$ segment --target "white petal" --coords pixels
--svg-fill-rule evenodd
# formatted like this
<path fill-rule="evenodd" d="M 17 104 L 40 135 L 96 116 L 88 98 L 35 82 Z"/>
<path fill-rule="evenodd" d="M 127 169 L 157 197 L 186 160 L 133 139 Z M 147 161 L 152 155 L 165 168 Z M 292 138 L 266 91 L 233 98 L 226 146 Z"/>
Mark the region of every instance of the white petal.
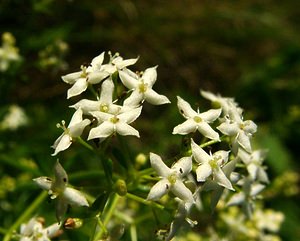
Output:
<path fill-rule="evenodd" d="M 93 72 L 89 74 L 87 79 L 88 83 L 93 84 L 97 84 L 99 83 L 104 79 L 109 76 L 109 73 L 102 71 L 97 71 Z"/>
<path fill-rule="evenodd" d="M 191 191 L 184 185 L 182 181 L 178 180 L 176 180 L 175 184 L 171 185 L 171 190 L 173 194 L 179 198 L 184 201 L 190 202 L 194 202 L 193 195 Z"/>
<path fill-rule="evenodd" d="M 247 120 L 243 122 L 244 126 L 244 130 L 246 133 L 250 133 L 252 134 L 256 132 L 257 130 L 257 126 L 254 122 L 250 120 Z"/>
<path fill-rule="evenodd" d="M 250 196 L 255 196 L 259 194 L 265 187 L 265 185 L 258 183 L 254 183 L 251 187 Z"/>
<path fill-rule="evenodd" d="M 216 95 L 208 91 L 200 90 L 200 93 L 204 98 L 209 100 L 213 102 L 217 100 L 218 98 Z"/>
<path fill-rule="evenodd" d="M 110 119 L 110 118 L 114 117 L 114 115 L 110 113 L 106 113 L 101 111 L 91 111 L 90 114 L 95 117 L 97 118 L 98 122 L 109 121 Z"/>
<path fill-rule="evenodd" d="M 139 134 L 139 133 L 136 129 L 129 125 L 125 123 L 120 122 L 115 125 L 116 131 L 119 134 L 125 136 L 130 135 L 140 137 Z"/>
<path fill-rule="evenodd" d="M 68 90 L 67 95 L 67 99 L 72 98 L 70 97 L 76 96 L 80 94 L 86 90 L 88 86 L 87 82 L 85 78 L 81 78 L 77 80 L 72 87 Z"/>
<path fill-rule="evenodd" d="M 197 128 L 200 133 L 206 137 L 213 140 L 219 140 L 219 135 L 216 131 L 215 132 L 212 128 L 208 123 L 201 121 L 203 122 L 197 123 Z"/>
<path fill-rule="evenodd" d="M 187 135 L 187 134 L 195 132 L 197 130 L 197 126 L 194 120 L 190 119 L 187 119 L 186 121 L 181 124 L 180 124 L 175 127 L 174 128 L 172 134 L 176 134 Z"/>
<path fill-rule="evenodd" d="M 117 63 L 114 64 L 116 64 L 118 69 L 122 69 L 128 66 L 133 65 L 137 62 L 138 58 L 131 58 L 133 59 L 128 59 L 120 61 Z M 112 62 L 114 63 L 114 61 Z"/>
<path fill-rule="evenodd" d="M 157 72 L 156 70 L 157 66 L 149 68 L 148 68 L 145 70 L 143 76 L 142 74 L 142 79 L 143 79 L 145 83 L 147 83 L 150 88 L 152 88 L 152 87 L 156 81 L 157 77 Z"/>
<path fill-rule="evenodd" d="M 102 104 L 98 101 L 94 101 L 86 99 L 83 99 L 81 100 L 75 104 L 69 107 L 77 109 L 82 109 L 83 114 L 89 114 L 89 112 L 94 111 L 98 111 L 100 108 L 100 104 Z"/>
<path fill-rule="evenodd" d="M 158 200 L 169 191 L 170 187 L 170 184 L 168 180 L 166 179 L 162 179 L 153 186 L 150 191 L 148 195 L 147 200 L 151 200 L 155 201 Z"/>
<path fill-rule="evenodd" d="M 72 144 L 72 140 L 70 136 L 65 134 L 61 137 L 61 138 L 55 149 L 55 152 L 52 154 L 50 155 L 54 156 L 58 154 L 60 152 L 65 150 Z"/>
<path fill-rule="evenodd" d="M 104 59 L 104 56 L 105 52 L 102 52 L 101 54 L 92 59 L 91 64 L 91 66 L 95 69 L 100 69 Z"/>
<path fill-rule="evenodd" d="M 245 200 L 245 194 L 242 192 L 235 194 L 231 197 L 227 203 L 227 206 L 239 205 L 243 203 Z"/>
<path fill-rule="evenodd" d="M 142 110 L 142 105 L 141 107 L 135 108 L 131 110 L 125 112 L 118 115 L 118 119 L 119 118 L 121 122 L 125 122 L 129 124 L 136 120 L 140 115 Z"/>
<path fill-rule="evenodd" d="M 208 162 L 211 158 L 211 156 L 206 153 L 200 146 L 195 143 L 193 139 L 191 139 L 191 142 L 192 154 L 196 162 L 200 163 L 198 164 L 208 163 Z"/>
<path fill-rule="evenodd" d="M 109 78 L 102 83 L 101 88 L 101 92 L 99 100 L 101 103 L 105 103 L 110 104 L 112 103 L 113 97 L 114 86 L 113 82 L 111 78 Z"/>
<path fill-rule="evenodd" d="M 48 237 L 51 238 L 55 237 L 57 234 L 59 230 L 61 225 L 59 223 L 55 223 L 50 226 L 46 228 L 46 232 Z"/>
<path fill-rule="evenodd" d="M 244 163 L 244 164 L 248 165 L 251 161 L 251 155 L 243 149 L 241 148 L 238 149 L 238 153 L 237 155 Z"/>
<path fill-rule="evenodd" d="M 216 128 L 221 131 L 224 134 L 230 136 L 234 136 L 239 132 L 239 128 L 237 123 L 229 123 L 225 122 L 223 123 Z"/>
<path fill-rule="evenodd" d="M 196 170 L 197 180 L 198 182 L 202 182 L 206 181 L 207 177 L 208 177 L 212 174 L 212 170 L 211 166 L 207 163 L 203 163 L 205 164 L 201 164 Z"/>
<path fill-rule="evenodd" d="M 171 169 L 167 166 L 166 165 L 162 160 L 160 156 L 154 153 L 150 153 L 150 161 L 152 168 L 156 171 L 158 175 L 162 177 L 166 177 L 170 175 L 171 173 Z"/>
<path fill-rule="evenodd" d="M 214 169 L 214 177 L 217 183 L 221 186 L 222 186 L 226 188 L 234 191 L 234 190 L 231 183 L 227 177 L 226 177 L 221 168 L 216 168 L 218 169 Z"/>
<path fill-rule="evenodd" d="M 39 177 L 32 180 L 41 188 L 48 191 L 50 190 L 52 184 L 52 180 L 48 177 L 42 176 L 43 177 Z"/>
<path fill-rule="evenodd" d="M 219 151 L 218 151 L 213 154 L 213 158 L 217 158 L 218 161 L 217 162 L 218 165 L 221 166 L 223 165 L 228 161 L 229 151 L 225 151 L 221 150 Z"/>
<path fill-rule="evenodd" d="M 52 191 L 56 192 L 57 190 L 60 191 L 64 190 L 68 182 L 68 176 L 66 172 L 59 162 L 60 161 L 57 161 L 54 167 L 55 180 L 54 181 L 52 184 L 51 189 Z"/>
<path fill-rule="evenodd" d="M 186 176 L 192 169 L 192 158 L 190 157 L 181 157 L 171 168 L 171 170 L 176 170 L 176 173 L 180 176 Z"/>
<path fill-rule="evenodd" d="M 69 84 L 73 84 L 75 83 L 77 79 L 81 78 L 82 71 L 77 71 L 79 72 L 73 72 L 75 73 L 68 74 L 64 76 L 62 76 L 62 80 L 67 83 Z"/>
<path fill-rule="evenodd" d="M 81 122 L 82 121 L 82 117 L 83 111 L 82 112 L 81 108 L 80 108 L 76 110 L 73 115 L 69 123 L 68 127 L 73 126 L 71 125 L 75 125 Z"/>
<path fill-rule="evenodd" d="M 177 96 L 177 105 L 180 112 L 185 118 L 192 118 L 197 115 L 199 114 L 191 108 L 190 104 L 181 98 L 182 97 Z"/>
<path fill-rule="evenodd" d="M 92 122 L 88 119 L 84 119 L 83 121 L 75 125 L 70 127 L 69 129 L 70 131 L 70 135 L 73 137 L 71 138 L 79 137 L 82 133 L 85 127 L 91 123 Z"/>
<path fill-rule="evenodd" d="M 138 78 L 136 75 L 136 78 L 132 75 L 129 74 L 127 70 L 125 71 L 119 71 L 119 76 L 122 82 L 125 86 L 126 87 L 129 89 L 133 89 L 137 86 L 138 82 Z"/>
<path fill-rule="evenodd" d="M 252 180 L 256 180 L 258 172 L 258 166 L 256 164 L 252 163 L 251 162 L 248 166 L 247 164 L 247 168 L 248 172 L 250 175 L 252 179 Z"/>
<path fill-rule="evenodd" d="M 124 101 L 124 106 L 135 107 L 140 106 L 141 104 L 144 100 L 144 94 L 139 92 L 138 90 L 134 90 L 129 97 L 127 97 Z"/>
<path fill-rule="evenodd" d="M 251 152 L 252 148 L 251 147 L 250 137 L 248 135 L 247 136 L 245 132 L 241 131 L 240 131 L 237 137 L 237 140 L 238 142 L 246 151 Z"/>
<path fill-rule="evenodd" d="M 84 195 L 79 191 L 73 188 L 67 187 L 63 193 L 63 197 L 67 202 L 67 203 L 71 205 L 82 206 L 89 206 L 89 205 Z"/>
<path fill-rule="evenodd" d="M 199 114 L 199 117 L 206 122 L 210 123 L 211 122 L 215 121 L 220 115 L 222 111 L 221 109 L 212 109 L 205 112 L 201 112 L 203 113 Z"/>
<path fill-rule="evenodd" d="M 114 124 L 108 121 L 103 122 L 103 123 L 96 127 L 91 129 L 89 133 L 88 140 L 98 138 L 105 138 L 111 135 L 115 132 L 114 125 Z"/>
<path fill-rule="evenodd" d="M 151 89 L 147 89 L 147 91 L 145 93 L 145 100 L 151 104 L 156 105 L 160 105 L 164 104 L 171 103 L 167 97 L 163 95 L 161 95 L 157 93 L 153 90 Z"/>
<path fill-rule="evenodd" d="M 67 210 L 68 206 L 68 204 L 64 198 L 59 196 L 58 200 L 57 198 L 56 207 L 56 217 L 59 222 L 61 221 L 63 217 Z"/>

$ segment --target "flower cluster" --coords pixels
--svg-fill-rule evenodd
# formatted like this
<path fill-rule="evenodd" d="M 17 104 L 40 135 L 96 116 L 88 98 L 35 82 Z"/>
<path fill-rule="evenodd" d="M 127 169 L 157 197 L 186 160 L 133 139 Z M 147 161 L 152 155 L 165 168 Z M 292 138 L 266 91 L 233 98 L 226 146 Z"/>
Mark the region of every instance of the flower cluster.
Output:
<path fill-rule="evenodd" d="M 19 61 L 21 58 L 19 54 L 19 51 L 17 47 L 15 47 L 15 40 L 14 36 L 10 33 L 8 32 L 6 32 L 2 34 L 2 45 L 0 48 L 0 72 L 4 72 L 9 68 L 11 63 Z"/>
<path fill-rule="evenodd" d="M 131 226 L 132 240 L 136 240 L 136 224 L 133 216 L 135 212 L 120 213 L 116 207 L 119 197 L 132 199 L 141 203 L 166 210 L 166 205 L 175 214 L 167 230 L 162 232 L 165 240 L 171 240 L 182 226 L 186 224 L 193 226 L 197 224 L 197 220 L 192 220 L 191 213 L 196 209 L 201 210 L 203 207 L 201 197 L 204 192 L 211 194 L 211 208 L 216 209 L 221 200 L 225 207 L 236 206 L 244 211 L 243 218 L 251 219 L 256 216 L 255 211 L 255 206 L 265 186 L 269 181 L 263 162 L 266 156 L 266 150 L 253 150 L 252 145 L 252 136 L 257 132 L 257 125 L 251 120 L 244 120 L 243 109 L 231 98 L 224 97 L 205 91 L 200 92 L 203 97 L 211 102 L 213 108 L 200 112 L 200 108 L 194 109 L 189 102 L 178 96 L 177 105 L 179 112 L 185 120 L 173 128 L 172 135 L 181 135 L 188 145 L 176 155 L 175 162 L 171 163 L 172 158 L 164 162 L 158 154 L 151 152 L 149 156 L 151 168 L 140 171 L 141 166 L 147 165 L 147 158 L 143 155 L 139 155 L 138 165 L 134 166 L 131 159 L 125 161 L 128 168 L 122 173 L 115 173 L 106 161 L 111 161 L 113 156 L 114 162 L 122 161 L 111 153 L 106 153 L 101 143 L 109 144 L 110 137 L 116 135 L 140 137 L 139 131 L 132 125 L 142 113 L 143 103 L 147 102 L 154 105 L 160 105 L 170 103 L 169 99 L 165 96 L 157 93 L 153 88 L 157 78 L 157 65 L 140 72 L 134 72 L 129 68 L 137 62 L 138 58 L 124 59 L 118 54 L 112 55 L 109 51 L 107 60 L 104 52 L 92 60 L 90 64 L 81 66 L 80 71 L 62 76 L 62 80 L 71 86 L 67 92 L 67 99 L 79 96 L 89 89 L 94 96 L 94 99 L 81 99 L 69 107 L 75 110 L 69 124 L 64 121 L 56 125 L 64 131 L 53 144 L 54 156 L 68 149 L 76 140 L 93 151 L 97 148 L 101 150 L 101 161 L 103 172 L 109 187 L 100 187 L 106 190 L 97 198 L 93 197 L 89 198 L 90 205 L 82 193 L 68 185 L 68 175 L 57 160 L 54 170 L 55 178 L 41 177 L 33 179 L 42 189 L 46 190 L 52 199 L 56 199 L 56 219 L 61 222 L 69 205 L 84 206 L 93 209 L 97 206 L 98 213 L 94 218 L 98 220 L 98 225 L 93 240 L 97 240 L 109 234 L 106 228 L 110 219 L 119 218 Z M 100 145 L 89 145 L 90 140 Z M 100 215 L 107 215 L 104 219 Z"/>
<path fill-rule="evenodd" d="M 95 93 L 96 100 L 82 99 L 70 107 L 77 109 L 76 110 L 67 128 L 64 121 L 57 127 L 62 127 L 64 132 L 55 142 L 53 146 L 55 150 L 54 155 L 68 148 L 74 140 L 82 134 L 84 128 L 92 122 L 88 119 L 83 119 L 83 114 L 96 122 L 95 126 L 89 131 L 88 140 L 100 138 L 100 142 L 116 133 L 125 136 L 130 135 L 138 137 L 140 132 L 130 125 L 133 122 L 140 116 L 142 109 L 142 103 L 145 101 L 155 105 L 170 103 L 167 97 L 159 94 L 152 89 L 156 81 L 157 75 L 156 67 L 148 68 L 143 72 L 135 73 L 126 67 L 135 64 L 138 58 L 124 60 L 119 54 L 112 55 L 109 52 L 109 59 L 108 63 L 104 63 L 105 52 L 94 58 L 88 66 L 81 66 L 81 71 L 62 76 L 63 81 L 73 86 L 68 90 L 67 99 L 78 95 L 85 91 L 89 87 L 95 91 L 95 85 L 101 85 L 99 93 Z M 116 85 L 122 85 L 126 90 L 126 99 L 116 96 Z M 115 76 L 119 76 L 120 81 L 118 83 Z"/>

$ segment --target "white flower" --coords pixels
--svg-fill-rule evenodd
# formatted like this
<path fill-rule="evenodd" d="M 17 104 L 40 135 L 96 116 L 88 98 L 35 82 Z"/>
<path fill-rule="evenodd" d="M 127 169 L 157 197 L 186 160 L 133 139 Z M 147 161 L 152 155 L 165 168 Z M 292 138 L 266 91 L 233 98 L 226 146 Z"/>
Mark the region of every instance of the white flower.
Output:
<path fill-rule="evenodd" d="M 146 69 L 144 73 L 140 76 L 127 69 L 119 72 L 120 79 L 125 86 L 132 91 L 131 95 L 124 101 L 124 105 L 131 106 L 138 106 L 145 100 L 150 103 L 154 105 L 159 105 L 163 104 L 170 103 L 169 99 L 165 95 L 160 95 L 153 90 L 152 88 L 156 81 L 157 75 L 156 66 L 151 68 Z"/>
<path fill-rule="evenodd" d="M 10 33 L 8 32 L 6 32 L 2 34 L 2 45 L 0 48 L 0 72 L 5 72 L 9 67 L 12 62 L 16 62 L 22 59 L 21 58 L 21 57 L 18 52 L 19 52 L 19 49 L 15 47 L 15 40 L 14 36 Z"/>
<path fill-rule="evenodd" d="M 51 147 L 55 149 L 55 152 L 51 155 L 56 155 L 60 152 L 65 150 L 71 145 L 74 138 L 79 137 L 82 133 L 85 127 L 91 123 L 91 121 L 87 119 L 83 120 L 82 115 L 83 114 L 81 109 L 79 108 L 73 115 L 73 116 L 67 128 L 65 125 L 65 121 L 62 121 L 62 125 L 58 124 L 57 125 L 58 128 L 61 128 L 65 131 L 58 138 Z"/>
<path fill-rule="evenodd" d="M 228 160 L 228 152 L 224 151 L 218 151 L 216 152 L 212 155 L 207 154 L 204 150 L 191 139 L 191 142 L 192 154 L 196 162 L 200 164 L 198 168 L 196 169 L 197 181 L 200 182 L 205 182 L 208 177 L 212 175 L 214 180 L 219 184 L 219 185 L 231 190 L 234 190 L 230 181 L 223 172 L 222 167 Z"/>
<path fill-rule="evenodd" d="M 233 98 L 223 97 L 219 95 L 216 95 L 208 91 L 201 90 L 200 92 L 203 97 L 211 101 L 214 108 L 221 108 L 222 110 L 223 115 L 226 116 L 231 117 L 237 115 L 241 115 L 243 110 L 242 110 L 234 100 Z"/>
<path fill-rule="evenodd" d="M 119 110 L 120 106 L 113 103 L 113 96 L 114 86 L 113 82 L 111 78 L 109 78 L 104 81 L 103 82 L 101 86 L 101 91 L 99 99 L 96 101 L 85 99 L 83 99 L 78 102 L 70 107 L 77 109 L 81 108 L 83 112 L 83 114 L 90 114 L 90 112 L 95 111 L 99 111 L 109 113 L 115 113 Z"/>
<path fill-rule="evenodd" d="M 193 195 L 191 191 L 185 186 L 183 182 L 183 178 L 191 171 L 192 167 L 192 161 L 191 157 L 183 157 L 179 160 L 170 168 L 162 161 L 161 157 L 154 153 L 150 153 L 150 160 L 152 168 L 155 170 L 162 179 L 155 184 L 151 189 L 148 195 L 147 200 L 159 200 L 162 196 L 166 194 L 170 191 L 176 196 L 180 199 L 188 203 L 193 203 L 194 201 Z"/>
<path fill-rule="evenodd" d="M 66 172 L 58 161 L 57 161 L 54 168 L 55 178 L 53 182 L 49 177 L 44 177 L 44 176 L 33 179 L 37 184 L 40 187 L 45 190 L 47 190 L 52 200 L 53 199 L 57 198 L 56 209 L 56 216 L 58 221 L 60 221 L 67 210 L 68 205 L 83 206 L 89 206 L 87 201 L 83 194 L 79 191 L 73 188 L 67 186 L 68 184 L 68 176 Z"/>
<path fill-rule="evenodd" d="M 253 182 L 250 177 L 244 177 L 246 178 L 239 180 L 238 184 L 242 185 L 242 191 L 239 192 L 235 194 L 231 197 L 227 203 L 227 206 L 231 206 L 238 205 L 242 206 L 242 208 L 244 212 L 247 217 L 251 217 L 253 212 L 254 206 L 254 201 L 258 196 L 258 195 L 265 187 L 265 185 L 258 183 Z"/>
<path fill-rule="evenodd" d="M 271 209 L 262 210 L 258 209 L 253 214 L 253 218 L 256 223 L 256 225 L 258 228 L 258 229 L 263 231 L 267 230 L 271 232 L 278 232 L 282 223 L 284 220 L 284 214 L 280 212 L 277 212 Z"/>
<path fill-rule="evenodd" d="M 267 174 L 263 166 L 262 165 L 263 162 L 266 157 L 267 151 L 265 150 L 256 150 L 249 153 L 242 149 L 238 149 L 238 156 L 244 163 L 245 164 L 249 174 L 253 181 L 257 180 L 265 183 L 269 183 L 268 175 Z"/>
<path fill-rule="evenodd" d="M 111 54 L 111 52 L 108 52 L 108 53 L 110 57 L 109 63 L 107 64 L 102 65 L 102 68 L 103 70 L 111 75 L 118 71 L 119 71 L 127 67 L 136 63 L 138 59 L 139 58 L 125 59 L 125 60 L 117 53 L 114 55 Z"/>
<path fill-rule="evenodd" d="M 21 224 L 20 231 L 20 241 L 50 241 L 51 238 L 56 236 L 60 234 L 60 225 L 57 223 L 53 224 L 50 226 L 46 228 L 43 227 L 42 220 L 40 220 L 36 218 L 31 218 L 28 223 L 24 224 Z"/>
<path fill-rule="evenodd" d="M 91 112 L 92 115 L 98 119 L 99 124 L 98 126 L 91 129 L 88 138 L 88 140 L 96 138 L 106 138 L 116 133 L 117 133 L 124 136 L 129 135 L 131 135 L 139 137 L 139 133 L 136 129 L 129 125 L 131 123 L 137 119 L 141 113 L 142 107 L 131 109 L 123 112 L 122 109 L 118 112 L 114 114 L 102 112 L 100 111 L 95 111 Z"/>
<path fill-rule="evenodd" d="M 109 76 L 109 73 L 101 68 L 104 58 L 104 52 L 98 56 L 93 59 L 90 65 L 91 66 L 81 66 L 81 71 L 76 72 L 63 76 L 62 75 L 62 80 L 67 83 L 73 85 L 68 91 L 67 96 L 68 99 L 72 97 L 80 94 L 86 90 L 89 84 L 95 84 L 99 83 L 104 79 Z"/>
<path fill-rule="evenodd" d="M 16 105 L 11 105 L 9 108 L 8 112 L 4 117 L 4 118 L 0 123 L 0 129 L 5 130 L 15 130 L 22 126 L 26 125 L 28 122 L 28 117 L 27 117 L 25 112 L 20 106 Z"/>
<path fill-rule="evenodd" d="M 187 119 L 186 121 L 181 124 L 177 125 L 173 130 L 173 134 L 178 134 L 185 135 L 196 131 L 197 130 L 206 137 L 210 139 L 217 140 L 219 140 L 219 134 L 215 131 L 212 128 L 209 124 L 215 120 L 219 117 L 221 113 L 221 109 L 212 109 L 202 113 L 199 113 L 199 110 L 195 111 L 191 108 L 190 104 L 181 98 L 182 97 L 177 96 L 178 101 L 177 104 L 179 110 L 183 117 Z"/>
<path fill-rule="evenodd" d="M 233 120 L 228 120 L 228 119 L 217 127 L 218 131 L 219 130 L 224 134 L 228 136 L 234 137 L 234 141 L 237 141 L 238 144 L 244 148 L 247 152 L 251 152 L 251 146 L 250 139 L 252 136 L 257 130 L 257 126 L 253 121 L 249 120 L 244 121 L 238 116 Z"/>

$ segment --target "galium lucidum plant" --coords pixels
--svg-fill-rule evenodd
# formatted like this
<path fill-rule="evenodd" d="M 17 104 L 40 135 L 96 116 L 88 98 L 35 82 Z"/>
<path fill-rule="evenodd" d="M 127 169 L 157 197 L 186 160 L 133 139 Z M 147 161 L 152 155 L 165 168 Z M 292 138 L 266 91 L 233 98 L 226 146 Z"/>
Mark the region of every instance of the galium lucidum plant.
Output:
<path fill-rule="evenodd" d="M 54 177 L 38 177 L 34 179 L 35 183 L 49 194 L 50 198 L 55 201 L 56 217 L 60 230 L 78 228 L 72 232 L 80 232 L 80 228 L 84 228 L 88 240 L 117 240 L 121 238 L 125 240 L 175 240 L 178 234 L 182 239 L 181 230 L 190 226 L 201 237 L 209 237 L 214 223 L 208 224 L 204 227 L 198 227 L 202 222 L 202 214 L 207 213 L 207 199 L 215 213 L 216 219 L 231 220 L 229 208 L 234 205 L 240 212 L 241 220 L 246 221 L 252 219 L 257 210 L 263 211 L 262 192 L 269 180 L 263 162 L 266 155 L 265 150 L 252 150 L 252 138 L 257 130 L 256 124 L 251 120 L 244 120 L 242 108 L 232 99 L 201 90 L 200 94 L 212 104 L 212 109 L 206 110 L 196 109 L 186 100 L 177 95 L 177 110 L 184 118 L 182 123 L 174 123 L 172 135 L 181 135 L 186 145 L 175 157 L 161 158 L 167 154 L 154 151 L 145 156 L 137 153 L 138 161 L 128 155 L 128 150 L 124 138 L 143 138 L 134 124 L 142 114 L 144 105 L 156 105 L 171 104 L 170 100 L 164 95 L 157 93 L 154 86 L 157 79 L 157 66 L 151 67 L 143 71 L 134 71 L 133 66 L 139 58 L 123 59 L 119 54 L 103 53 L 94 58 L 88 66 L 81 66 L 79 71 L 62 76 L 63 81 L 70 85 L 66 98 L 78 100 L 70 106 L 75 111 L 69 123 L 63 121 L 58 125 L 63 131 L 53 145 L 54 152 L 52 155 L 58 158 L 62 152 L 68 152 L 75 142 L 90 150 L 92 155 L 97 155 L 102 166 L 101 175 L 95 184 L 98 193 L 89 192 L 89 188 L 76 188 L 69 185 L 67 171 L 63 167 L 68 160 L 58 159 L 54 165 Z M 39 239 L 31 235 L 25 240 L 48 240 L 52 237 L 46 234 L 39 224 L 32 224 L 32 219 L 27 225 L 31 226 L 38 225 L 41 235 L 45 239 Z M 229 231 L 217 234 L 225 240 L 240 240 L 236 237 L 230 235 L 231 223 L 224 221 Z M 75 207 L 82 210 L 80 217 L 70 217 L 68 207 Z M 264 237 L 265 229 L 259 229 L 260 237 Z M 121 153 L 115 153 L 115 144 L 121 149 Z M 92 93 L 93 99 L 88 95 L 80 97 L 88 92 Z M 93 222 L 92 228 L 83 224 Z M 22 228 L 19 237 L 25 236 Z M 45 200 L 40 197 L 39 202 Z M 143 225 L 143 222 L 152 225 Z"/>

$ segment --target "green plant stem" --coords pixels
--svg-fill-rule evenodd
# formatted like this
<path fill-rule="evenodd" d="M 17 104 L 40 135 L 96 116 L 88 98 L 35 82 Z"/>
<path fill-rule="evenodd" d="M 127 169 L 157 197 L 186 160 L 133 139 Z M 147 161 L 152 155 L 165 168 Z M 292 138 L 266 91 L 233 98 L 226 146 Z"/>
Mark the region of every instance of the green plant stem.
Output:
<path fill-rule="evenodd" d="M 114 194 L 113 198 L 112 199 L 111 204 L 109 208 L 105 214 L 105 217 L 103 222 L 101 223 L 103 224 L 102 228 L 94 235 L 94 241 L 96 241 L 100 239 L 103 234 L 106 230 L 105 228 L 104 230 L 103 226 L 105 227 L 106 227 L 109 221 L 113 215 L 116 207 L 118 203 L 120 196 L 118 194 Z"/>
<path fill-rule="evenodd" d="M 144 204 L 150 206 L 155 207 L 162 210 L 166 208 L 165 207 L 157 203 L 150 201 L 144 199 L 133 194 L 129 193 L 127 193 L 126 196 L 127 197 L 131 199 Z"/>
<path fill-rule="evenodd" d="M 81 144 L 88 149 L 92 151 L 94 151 L 94 148 L 80 137 L 77 138 L 77 139 L 79 142 Z"/>
<path fill-rule="evenodd" d="M 47 196 L 48 195 L 47 192 L 43 191 L 33 202 L 23 213 L 15 222 L 9 229 L 4 237 L 3 241 L 7 241 L 11 240 L 11 237 L 13 233 L 21 224 L 25 222 L 39 206 Z"/>
<path fill-rule="evenodd" d="M 1 226 L 0 228 L 0 233 L 2 234 L 6 234 L 7 233 L 7 229 L 2 228 Z"/>

